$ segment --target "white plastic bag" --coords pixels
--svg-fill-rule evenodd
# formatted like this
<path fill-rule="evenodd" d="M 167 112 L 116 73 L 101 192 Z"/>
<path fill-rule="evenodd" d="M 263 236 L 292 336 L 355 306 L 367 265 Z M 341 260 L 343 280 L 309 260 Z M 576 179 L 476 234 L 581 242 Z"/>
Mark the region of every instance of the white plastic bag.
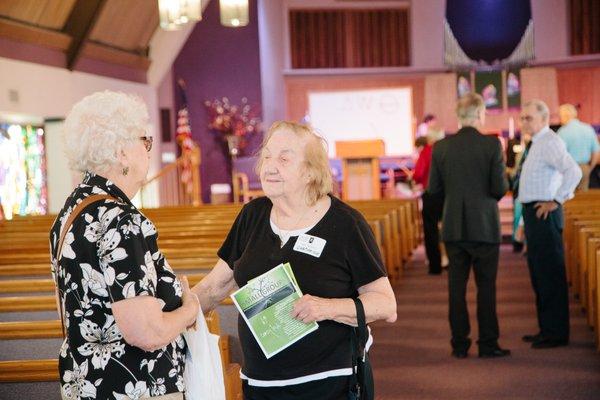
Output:
<path fill-rule="evenodd" d="M 219 340 L 219 336 L 209 332 L 202 310 L 200 309 L 196 325 L 196 330 L 187 330 L 183 335 L 188 346 L 186 356 L 184 376 L 184 380 L 186 388 L 185 396 L 187 400 L 225 400 L 225 391 L 221 357 L 220 358 Z"/>

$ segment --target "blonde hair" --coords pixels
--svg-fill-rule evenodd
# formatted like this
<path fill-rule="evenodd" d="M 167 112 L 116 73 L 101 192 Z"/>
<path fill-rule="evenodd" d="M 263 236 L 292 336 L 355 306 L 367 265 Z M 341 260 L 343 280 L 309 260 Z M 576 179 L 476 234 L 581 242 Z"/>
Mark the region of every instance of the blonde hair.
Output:
<path fill-rule="evenodd" d="M 461 97 L 458 101 L 456 109 L 456 114 L 459 120 L 462 124 L 471 123 L 479 118 L 479 114 L 481 110 L 485 110 L 485 104 L 483 99 L 478 93 L 469 92 Z"/>
<path fill-rule="evenodd" d="M 575 106 L 571 104 L 567 103 L 563 104 L 559 107 L 559 112 L 562 116 L 563 114 L 571 118 L 576 118 L 578 114 L 578 112 Z"/>
<path fill-rule="evenodd" d="M 333 181 L 327 151 L 327 142 L 309 126 L 289 121 L 278 121 L 273 123 L 265 135 L 261 146 L 258 152 L 259 158 L 256 167 L 257 172 L 259 175 L 263 161 L 263 150 L 275 132 L 283 130 L 287 130 L 292 132 L 298 137 L 306 140 L 304 151 L 303 167 L 306 174 L 310 176 L 306 191 L 308 204 L 312 205 L 325 196 L 333 191 Z"/>
<path fill-rule="evenodd" d="M 118 164 L 118 154 L 129 141 L 145 135 L 148 128 L 149 115 L 145 103 L 138 97 L 120 92 L 116 92 L 108 91 L 97 92 L 85 97 L 73 106 L 64 122 L 63 131 L 63 141 L 65 152 L 71 168 L 78 171 L 105 172 L 113 165 Z"/>

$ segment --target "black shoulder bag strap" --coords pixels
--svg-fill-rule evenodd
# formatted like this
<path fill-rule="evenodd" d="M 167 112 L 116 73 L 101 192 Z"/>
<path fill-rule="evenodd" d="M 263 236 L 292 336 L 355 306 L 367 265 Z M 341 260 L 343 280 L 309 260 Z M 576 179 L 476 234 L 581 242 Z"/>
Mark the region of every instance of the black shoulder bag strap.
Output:
<path fill-rule="evenodd" d="M 349 396 L 349 400 L 370 400 L 374 399 L 374 385 L 372 371 L 365 348 L 369 335 L 366 323 L 366 319 L 363 305 L 360 299 L 355 298 L 353 299 L 356 309 L 357 323 L 357 327 L 352 330 L 351 340 L 352 348 L 352 362 L 353 374 L 351 378 L 351 384 Z"/>

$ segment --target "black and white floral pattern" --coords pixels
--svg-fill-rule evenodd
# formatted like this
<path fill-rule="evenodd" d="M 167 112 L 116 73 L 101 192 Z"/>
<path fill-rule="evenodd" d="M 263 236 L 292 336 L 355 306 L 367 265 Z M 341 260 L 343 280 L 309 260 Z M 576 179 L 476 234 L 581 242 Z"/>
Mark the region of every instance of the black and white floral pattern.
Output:
<path fill-rule="evenodd" d="M 183 370 L 185 363 L 185 342 L 181 336 L 165 347 L 153 352 L 146 352 L 125 342 L 112 314 L 111 303 L 141 295 L 153 296 L 159 299 L 165 311 L 171 311 L 181 306 L 181 284 L 158 248 L 156 227 L 130 201 L 124 193 L 111 182 L 98 175 L 87 173 L 83 181 L 70 196 L 54 224 L 50 233 L 52 275 L 58 286 L 64 307 L 67 336 L 60 349 L 59 366 L 62 396 L 68 399 L 140 399 L 184 391 Z M 76 219 L 65 238 L 60 263 L 56 253 L 61 230 L 73 209 L 86 197 L 94 194 L 108 194 L 116 199 L 95 202 L 88 206 Z"/>

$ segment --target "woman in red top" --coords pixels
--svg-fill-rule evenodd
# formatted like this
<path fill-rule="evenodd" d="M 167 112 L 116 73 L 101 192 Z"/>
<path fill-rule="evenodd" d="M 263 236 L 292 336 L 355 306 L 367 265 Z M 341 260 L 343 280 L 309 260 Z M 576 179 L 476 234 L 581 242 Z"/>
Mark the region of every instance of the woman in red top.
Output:
<path fill-rule="evenodd" d="M 432 145 L 428 141 L 420 152 L 415 167 L 413 175 L 413 179 L 420 187 L 423 191 L 427 188 L 429 172 L 431 163 L 432 153 Z"/>
<path fill-rule="evenodd" d="M 439 230 L 438 225 L 442 215 L 443 205 L 443 197 L 438 195 L 431 195 L 426 191 L 428 183 L 429 174 L 431 163 L 433 145 L 444 137 L 444 131 L 430 129 L 427 135 L 427 143 L 421 151 L 417 160 L 413 176 L 413 180 L 423 188 L 422 201 L 422 213 L 425 247 L 429 265 L 429 274 L 441 274 L 442 269 L 439 239 Z"/>

